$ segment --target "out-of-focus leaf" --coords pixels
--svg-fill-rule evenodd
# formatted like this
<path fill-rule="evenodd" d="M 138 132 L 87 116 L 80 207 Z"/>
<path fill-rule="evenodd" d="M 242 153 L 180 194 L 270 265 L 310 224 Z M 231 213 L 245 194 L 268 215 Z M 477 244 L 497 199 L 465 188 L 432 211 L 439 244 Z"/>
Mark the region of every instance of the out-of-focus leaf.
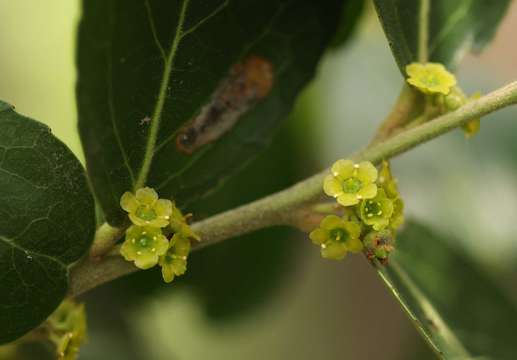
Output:
<path fill-rule="evenodd" d="M 87 251 L 93 238 L 95 224 L 93 196 L 89 190 L 84 171 L 80 163 L 66 146 L 52 135 L 48 127 L 16 113 L 10 105 L 0 102 L 0 309 L 0 343 L 8 342 L 21 336 L 41 323 L 59 304 L 66 294 L 68 275 L 68 265 L 76 261 Z"/>
<path fill-rule="evenodd" d="M 396 250 L 385 268 L 379 265 L 379 272 L 419 330 L 438 355 L 448 359 L 459 359 L 476 358 L 505 360 L 514 359 L 516 350 L 515 335 L 517 328 L 517 306 L 474 261 L 461 251 L 451 246 L 451 242 L 422 225 L 411 222 L 397 240 Z"/>
<path fill-rule="evenodd" d="M 341 19 L 337 30 L 331 45 L 332 48 L 337 49 L 341 48 L 342 46 L 346 44 L 355 31 L 360 20 L 365 7 L 365 0 L 349 0 L 344 2 Z"/>
<path fill-rule="evenodd" d="M 418 60 L 419 17 L 421 1 L 430 1 L 430 10 L 428 16 L 429 27 L 428 32 L 429 38 L 428 45 L 429 61 L 444 63 L 448 68 L 455 68 L 464 54 L 471 50 L 480 51 L 493 37 L 501 20 L 506 13 L 510 0 L 453 0 L 374 0 L 375 5 L 390 46 L 401 72 L 405 74 L 405 65 Z"/>
<path fill-rule="evenodd" d="M 209 319 L 216 321 L 229 320 L 248 314 L 253 310 L 265 305 L 271 297 L 285 282 L 296 263 L 295 259 L 299 253 L 296 246 L 296 234 L 293 230 L 285 228 L 276 228 L 263 230 L 227 241 L 218 246 L 206 249 L 192 256 L 190 267 L 190 272 L 187 279 L 189 286 L 193 286 L 204 306 L 205 313 Z"/>
<path fill-rule="evenodd" d="M 92 183 L 108 221 L 119 225 L 125 218 L 118 205 L 121 193 L 144 183 L 157 189 L 162 197 L 174 198 L 182 208 L 214 189 L 267 145 L 279 124 L 289 112 L 298 93 L 313 76 L 318 61 L 334 36 L 344 0 L 262 0 L 223 0 L 215 1 L 185 0 L 84 0 L 78 47 L 78 65 L 79 77 L 77 89 L 80 132 Z M 214 92 L 235 64 L 244 62 L 251 56 L 260 56 L 273 66 L 273 87 L 266 97 L 247 110 L 229 131 L 214 142 L 201 147 L 191 155 L 181 154 L 175 144 L 179 129 L 199 113 L 204 106 L 211 103 Z M 154 155 L 148 176 L 141 170 L 145 153 Z M 155 125 L 157 130 L 156 146 L 145 147 Z M 160 124 L 154 119 L 159 113 L 162 119 Z M 238 93 L 229 100 L 238 99 Z"/>

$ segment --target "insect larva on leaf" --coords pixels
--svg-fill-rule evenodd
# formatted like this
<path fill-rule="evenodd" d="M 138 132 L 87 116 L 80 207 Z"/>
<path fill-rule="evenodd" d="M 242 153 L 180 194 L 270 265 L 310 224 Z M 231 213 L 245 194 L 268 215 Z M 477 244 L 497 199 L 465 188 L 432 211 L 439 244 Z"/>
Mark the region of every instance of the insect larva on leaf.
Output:
<path fill-rule="evenodd" d="M 262 57 L 252 55 L 243 62 L 235 64 L 230 69 L 228 77 L 221 82 L 214 92 L 209 103 L 203 106 L 199 114 L 183 126 L 176 138 L 176 146 L 179 151 L 187 154 L 191 154 L 200 147 L 218 139 L 233 127 L 242 115 L 248 111 L 260 100 L 268 95 L 273 85 L 273 67 L 271 63 Z"/>

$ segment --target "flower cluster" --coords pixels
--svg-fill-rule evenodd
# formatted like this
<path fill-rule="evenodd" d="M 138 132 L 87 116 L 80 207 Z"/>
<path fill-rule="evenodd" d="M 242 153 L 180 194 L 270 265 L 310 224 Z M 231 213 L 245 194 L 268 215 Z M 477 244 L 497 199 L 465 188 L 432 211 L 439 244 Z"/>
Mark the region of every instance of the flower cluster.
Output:
<path fill-rule="evenodd" d="M 65 300 L 47 320 L 44 327 L 47 329 L 49 338 L 54 344 L 56 348 L 57 359 L 62 360 L 73 360 L 77 359 L 80 347 L 84 343 L 86 339 L 87 326 L 84 305 L 76 303 L 71 300 Z"/>
<path fill-rule="evenodd" d="M 151 188 L 146 187 L 137 190 L 135 194 L 128 192 L 124 193 L 120 201 L 121 207 L 127 212 L 132 224 L 126 231 L 125 240 L 121 247 L 120 253 L 128 261 L 133 261 L 139 269 L 148 269 L 160 264 L 164 280 L 169 283 L 177 276 L 182 275 L 186 270 L 187 258 L 189 254 L 192 240 L 200 240 L 187 223 L 187 219 L 175 205 L 172 201 L 158 198 L 156 191 Z"/>
<path fill-rule="evenodd" d="M 479 98 L 481 94 L 477 93 L 468 98 L 457 84 L 455 76 L 446 69 L 442 64 L 436 63 L 412 63 L 406 66 L 407 82 L 419 91 L 429 97 L 432 101 L 430 102 L 441 114 L 455 110 L 464 105 L 469 101 Z M 480 118 L 470 121 L 462 127 L 467 138 L 469 138 L 477 133 L 480 127 Z"/>
<path fill-rule="evenodd" d="M 395 235 L 395 230 L 401 226 L 404 220 L 403 214 L 404 206 L 397 187 L 396 181 L 392 176 L 389 165 L 385 160 L 380 171 L 370 162 L 355 163 L 350 160 L 339 160 L 331 167 L 331 173 L 324 180 L 323 188 L 326 194 L 335 198 L 343 208 L 344 216 L 330 215 L 322 220 L 319 227 L 312 231 L 309 236 L 313 242 L 321 247 L 321 253 L 323 257 L 333 259 L 341 259 L 349 252 L 360 252 L 364 250 L 370 259 L 377 258 L 383 262 L 387 259 L 389 252 L 393 250 L 393 239 Z"/>

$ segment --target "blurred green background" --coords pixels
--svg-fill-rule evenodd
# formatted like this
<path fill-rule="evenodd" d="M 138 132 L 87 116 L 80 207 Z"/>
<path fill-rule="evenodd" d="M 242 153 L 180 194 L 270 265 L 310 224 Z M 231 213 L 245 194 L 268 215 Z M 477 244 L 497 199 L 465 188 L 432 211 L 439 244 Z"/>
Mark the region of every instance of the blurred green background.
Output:
<path fill-rule="evenodd" d="M 432 357 L 396 302 L 388 294 L 374 272 L 361 256 L 352 256 L 342 262 L 324 261 L 305 236 L 287 229 L 263 231 L 193 255 L 189 274 L 175 285 L 165 287 L 159 283 L 159 275 L 152 271 L 127 278 L 93 292 L 86 299 L 90 313 L 90 340 L 81 353 L 81 359 L 179 359 L 183 360 L 206 359 L 423 359 Z M 456 131 L 396 159 L 392 164 L 407 205 L 407 214 L 460 241 L 459 246 L 478 261 L 506 291 L 516 297 L 515 276 L 517 269 L 517 144 L 514 136 L 517 132 L 516 109 L 507 109 L 486 117 L 479 135 L 468 142 L 460 131 Z M 215 208 L 230 207 L 282 188 L 365 145 L 394 101 L 401 84 L 400 76 L 372 8 L 368 6 L 355 36 L 346 46 L 328 52 L 313 83 L 302 95 L 292 116 L 276 138 L 275 144 L 236 179 L 194 209 L 198 218 L 213 213 Z M 0 0 L 0 99 L 14 104 L 19 112 L 44 122 L 83 160 L 76 128 L 75 96 L 74 39 L 79 13 L 79 0 Z M 517 21 L 517 6 L 514 2 L 492 45 L 480 56 L 467 56 L 460 69 L 459 79 L 466 92 L 487 92 L 517 78 L 517 49 L 511 46 Z M 244 182 L 248 188 L 235 191 Z"/>

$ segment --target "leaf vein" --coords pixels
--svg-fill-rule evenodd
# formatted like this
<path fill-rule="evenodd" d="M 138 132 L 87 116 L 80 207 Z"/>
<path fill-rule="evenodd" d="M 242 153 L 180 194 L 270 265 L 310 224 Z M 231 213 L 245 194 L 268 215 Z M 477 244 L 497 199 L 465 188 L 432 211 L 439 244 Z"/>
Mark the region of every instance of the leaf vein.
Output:
<path fill-rule="evenodd" d="M 182 38 L 186 37 L 187 36 L 195 31 L 205 23 L 215 16 L 220 12 L 229 4 L 229 0 L 225 0 L 224 2 L 215 9 L 212 12 L 202 19 L 196 24 L 191 27 L 183 32 L 182 34 Z"/>
<path fill-rule="evenodd" d="M 67 268 L 67 265 L 64 263 L 59 259 L 49 255 L 40 253 L 36 251 L 26 249 L 22 246 L 7 238 L 1 235 L 0 236 L 0 241 L 13 248 L 23 252 L 28 255 L 33 255 L 37 257 L 44 258 L 45 258 L 52 261 L 56 263 L 65 269 Z"/>
<path fill-rule="evenodd" d="M 164 49 L 158 37 L 151 6 L 150 5 L 149 0 L 145 0 L 145 8 L 146 6 L 147 15 L 153 39 L 156 45 L 160 52 L 162 59 L 165 63 L 167 60 L 166 54 Z"/>
<path fill-rule="evenodd" d="M 115 105 L 113 99 L 113 93 L 112 64 L 111 47 L 110 43 L 110 48 L 108 52 L 107 59 L 107 85 L 109 114 L 109 118 L 112 125 L 113 131 L 116 141 L 121 153 L 124 163 L 128 171 L 132 185 L 135 182 L 134 175 L 132 168 L 131 168 L 128 155 L 123 145 L 121 136 L 117 125 L 116 118 L 116 114 Z"/>

